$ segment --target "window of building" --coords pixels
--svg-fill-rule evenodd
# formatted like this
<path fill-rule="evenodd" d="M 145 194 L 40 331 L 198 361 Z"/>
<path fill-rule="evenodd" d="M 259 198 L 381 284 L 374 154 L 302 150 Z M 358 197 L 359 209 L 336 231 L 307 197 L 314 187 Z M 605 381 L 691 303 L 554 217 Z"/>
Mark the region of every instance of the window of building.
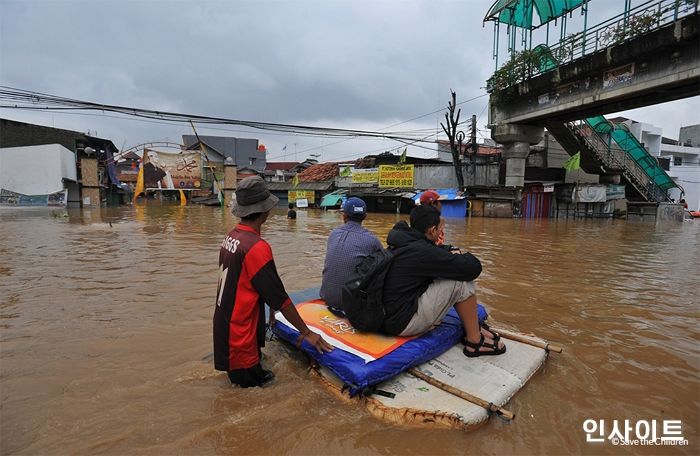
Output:
<path fill-rule="evenodd" d="M 255 164 L 256 160 L 256 158 L 254 157 L 250 157 L 249 160 L 249 165 L 251 165 L 251 166 Z"/>
<path fill-rule="evenodd" d="M 673 162 L 674 164 L 674 166 L 681 166 L 682 164 L 682 157 L 678 156 L 674 156 Z"/>

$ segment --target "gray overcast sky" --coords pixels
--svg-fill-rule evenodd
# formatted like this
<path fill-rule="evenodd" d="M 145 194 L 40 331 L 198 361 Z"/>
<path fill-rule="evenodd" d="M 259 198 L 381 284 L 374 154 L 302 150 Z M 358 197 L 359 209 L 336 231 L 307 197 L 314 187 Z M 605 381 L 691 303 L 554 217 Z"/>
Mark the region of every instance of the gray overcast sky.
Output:
<path fill-rule="evenodd" d="M 0 0 L 0 84 L 14 87 L 104 103 L 249 120 L 377 130 L 446 107 L 450 88 L 456 90 L 459 102 L 484 94 L 485 80 L 493 73 L 491 23 L 482 28 L 482 20 L 493 0 L 399 0 L 179 1 L 68 1 Z M 3 117 L 89 132 L 111 139 L 119 147 L 160 140 L 181 142 L 181 135 L 191 133 L 186 126 L 110 118 L 100 114 L 88 115 L 39 113 L 0 109 Z M 322 160 L 343 160 L 398 147 L 399 143 L 386 140 L 364 139 L 342 141 L 223 127 L 223 131 L 201 128 L 200 133 L 259 138 L 268 148 L 268 159 L 283 160 L 301 160 L 316 152 Z M 666 136 L 677 138 L 679 126 L 700 123 L 696 98 L 630 111 L 627 116 L 662 127 Z M 461 105 L 463 118 L 477 113 L 480 128 L 485 128 L 487 96 Z M 436 131 L 441 112 L 390 129 Z M 594 0 L 601 10 L 622 3 L 614 0 Z M 409 146 L 410 155 L 433 156 L 432 151 Z"/>

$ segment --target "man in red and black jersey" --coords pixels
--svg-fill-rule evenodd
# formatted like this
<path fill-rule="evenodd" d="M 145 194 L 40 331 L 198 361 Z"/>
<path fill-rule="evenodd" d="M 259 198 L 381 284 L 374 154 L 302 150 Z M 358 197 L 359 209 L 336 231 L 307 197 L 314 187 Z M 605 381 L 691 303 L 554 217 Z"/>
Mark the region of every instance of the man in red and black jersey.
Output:
<path fill-rule="evenodd" d="M 227 372 L 232 383 L 245 387 L 260 386 L 272 379 L 274 374 L 260 366 L 260 349 L 265 343 L 265 317 L 264 304 L 268 303 L 272 312 L 280 310 L 287 320 L 300 331 L 299 345 L 304 339 L 322 353 L 329 351 L 333 348 L 317 334 L 309 330 L 292 303 L 277 272 L 269 244 L 260 237 L 261 226 L 279 199 L 268 191 L 264 182 L 258 175 L 241 180 L 238 186 L 232 209 L 233 214 L 241 218 L 241 222 L 226 236 L 221 245 L 219 259 L 219 280 L 213 326 L 215 369 Z"/>

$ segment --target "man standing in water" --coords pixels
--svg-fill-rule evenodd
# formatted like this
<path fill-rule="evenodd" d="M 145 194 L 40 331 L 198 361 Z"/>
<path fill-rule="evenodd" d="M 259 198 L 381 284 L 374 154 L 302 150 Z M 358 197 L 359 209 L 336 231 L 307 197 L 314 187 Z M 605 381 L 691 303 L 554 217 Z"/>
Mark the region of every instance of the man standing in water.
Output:
<path fill-rule="evenodd" d="M 349 197 L 343 205 L 343 225 L 334 229 L 329 235 L 321 285 L 320 295 L 332 312 L 340 314 L 344 311 L 341 301 L 342 289 L 349 276 L 354 272 L 358 264 L 367 256 L 383 248 L 379 240 L 366 229 L 362 227 L 362 223 L 366 216 L 367 209 L 366 204 L 362 199 L 355 197 Z"/>
<path fill-rule="evenodd" d="M 289 209 L 287 213 L 287 218 L 290 219 L 296 219 L 297 215 L 296 210 L 295 212 L 293 203 L 289 203 L 288 207 Z"/>
<path fill-rule="evenodd" d="M 329 352 L 333 348 L 317 334 L 311 331 L 303 321 L 285 290 L 276 269 L 270 245 L 260 237 L 261 226 L 267 220 L 270 210 L 278 203 L 278 198 L 271 194 L 260 176 L 253 176 L 240 181 L 236 190 L 232 208 L 233 215 L 242 218 L 240 222 L 226 237 L 221 244 L 219 259 L 219 279 L 213 325 L 215 369 L 227 372 L 231 382 L 242 387 L 262 386 L 274 378 L 272 371 L 263 369 L 260 363 L 261 349 L 265 343 L 265 302 L 269 305 L 272 312 L 279 310 L 290 323 L 300 332 L 299 345 L 305 340 L 320 352 Z"/>

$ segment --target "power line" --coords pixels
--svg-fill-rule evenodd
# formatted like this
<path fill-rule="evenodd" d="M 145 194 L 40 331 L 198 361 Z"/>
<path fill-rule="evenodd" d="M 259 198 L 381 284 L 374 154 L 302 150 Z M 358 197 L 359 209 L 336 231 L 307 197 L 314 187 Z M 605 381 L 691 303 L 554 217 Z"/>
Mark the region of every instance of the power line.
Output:
<path fill-rule="evenodd" d="M 0 105 L 0 109 L 13 109 L 35 111 L 39 110 L 43 112 L 48 112 L 65 115 L 100 117 L 110 118 L 129 121 L 156 124 L 173 126 L 173 122 L 146 119 L 138 117 L 124 116 L 105 114 L 106 113 L 99 114 L 87 112 L 76 112 L 42 108 L 13 106 Z M 208 130 L 232 132 L 243 133 L 251 133 L 251 131 L 231 128 L 224 128 L 209 126 L 202 126 L 201 130 Z M 266 135 L 284 136 L 288 136 L 288 133 L 276 132 L 267 132 Z"/>
<path fill-rule="evenodd" d="M 391 148 L 382 148 L 369 151 L 361 152 L 356 152 L 342 155 L 335 157 L 336 160 L 357 155 L 370 155 L 376 152 L 383 151 L 391 152 L 395 150 L 398 152 L 403 146 Z M 429 143 L 433 144 L 437 144 L 438 139 L 436 138 L 431 141 L 426 140 L 433 136 L 439 136 L 445 134 L 441 130 L 440 132 L 432 133 L 420 139 L 421 142 Z M 434 149 L 429 147 L 415 144 L 417 141 L 410 142 L 406 142 L 402 140 L 396 139 L 394 141 L 400 142 L 405 145 L 412 146 L 424 149 L 433 152 L 438 152 Z M 471 122 L 471 118 L 467 120 L 464 120 L 458 123 L 458 125 L 463 125 Z M 343 142 L 348 140 L 338 141 Z"/>
<path fill-rule="evenodd" d="M 429 113 L 418 116 L 411 119 L 393 124 L 383 128 L 378 131 L 380 131 L 400 125 L 441 112 L 442 112 L 444 108 L 440 108 L 436 110 Z M 351 139 L 344 139 L 342 140 L 322 145 L 316 146 L 299 151 L 296 153 L 303 153 L 324 148 L 332 145 L 336 145 L 345 142 L 349 141 Z M 460 102 L 455 105 L 461 105 L 489 95 L 488 93 L 485 93 Z M 268 160 L 272 160 L 280 158 L 285 156 L 287 154 L 273 157 L 268 157 Z M 432 131 L 432 129 L 421 129 L 424 131 Z M 435 134 L 441 134 L 440 132 Z"/>
<path fill-rule="evenodd" d="M 236 125 L 268 131 L 276 131 L 310 136 L 327 137 L 372 137 L 377 138 L 413 140 L 415 139 L 390 132 L 386 133 L 364 130 L 355 130 L 304 125 L 253 121 L 170 112 L 96 103 L 66 98 L 2 86 L 0 86 L 0 100 L 17 101 L 25 105 L 5 105 L 0 107 L 12 109 L 61 110 L 98 110 L 151 119 L 183 123 L 194 121 L 201 124 L 219 124 Z M 35 106 L 40 103 L 45 106 Z"/>
<path fill-rule="evenodd" d="M 96 116 L 97 114 L 73 111 L 100 110 L 105 117 L 163 124 L 182 123 L 193 121 L 204 125 L 204 129 L 218 130 L 213 125 L 237 125 L 247 128 L 264 130 L 271 135 L 296 135 L 316 137 L 346 137 L 343 140 L 302 150 L 302 153 L 340 143 L 353 139 L 391 140 L 433 151 L 433 149 L 418 145 L 419 142 L 436 143 L 428 138 L 441 135 L 439 131 L 420 138 L 410 137 L 433 129 L 420 129 L 389 132 L 318 127 L 314 126 L 251 121 L 178 113 L 96 103 L 4 86 L 0 86 L 0 100 L 13 101 L 20 103 L 12 105 L 0 105 L 0 108 L 52 112 L 67 114 Z M 438 110 L 401 122 L 396 123 L 382 129 L 383 130 L 435 114 L 443 109 Z M 482 94 L 458 103 L 460 105 L 488 95 Z M 217 128 L 224 131 L 243 131 L 241 130 Z M 109 115 L 104 112 L 112 112 L 119 115 Z M 269 161 L 279 157 L 269 157 Z"/>

